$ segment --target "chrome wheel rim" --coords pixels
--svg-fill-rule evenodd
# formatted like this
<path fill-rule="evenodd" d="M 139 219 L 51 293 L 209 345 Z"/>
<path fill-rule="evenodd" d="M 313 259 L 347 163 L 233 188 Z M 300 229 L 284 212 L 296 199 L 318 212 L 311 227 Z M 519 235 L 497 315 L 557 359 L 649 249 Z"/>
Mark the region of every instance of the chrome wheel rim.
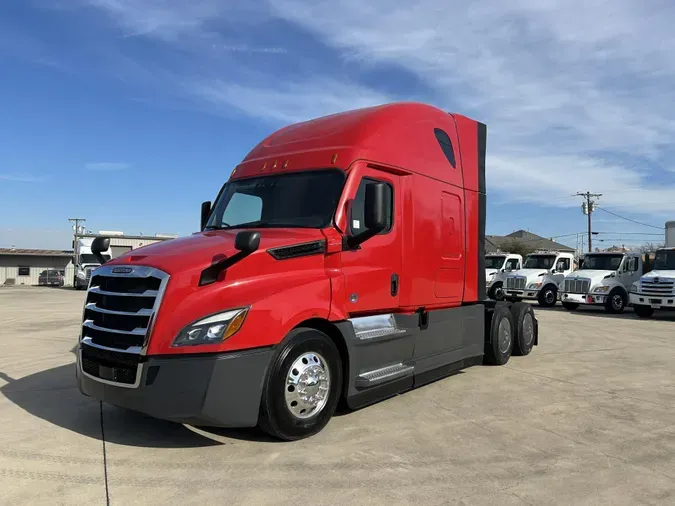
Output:
<path fill-rule="evenodd" d="M 526 346 L 530 345 L 534 338 L 534 323 L 531 314 L 526 313 L 523 319 L 522 329 L 523 337 L 523 341 Z"/>
<path fill-rule="evenodd" d="M 498 333 L 498 342 L 500 353 L 505 354 L 508 350 L 511 343 L 511 327 L 508 320 L 504 318 L 499 322 Z"/>
<path fill-rule="evenodd" d="M 288 410 L 293 416 L 299 419 L 306 419 L 314 416 L 321 412 L 327 403 L 330 389 L 330 372 L 326 360 L 319 354 L 315 352 L 307 352 L 298 357 L 293 363 L 287 372 L 285 386 L 285 399 Z"/>
<path fill-rule="evenodd" d="M 618 310 L 622 308 L 623 304 L 623 300 L 620 294 L 615 294 L 612 298 L 612 305 L 615 310 Z"/>
<path fill-rule="evenodd" d="M 503 290 L 502 286 L 497 286 L 494 291 L 495 299 L 498 300 L 502 300 L 503 298 Z"/>
<path fill-rule="evenodd" d="M 555 300 L 555 296 L 552 290 L 547 290 L 545 293 L 545 301 L 550 304 L 554 302 Z"/>

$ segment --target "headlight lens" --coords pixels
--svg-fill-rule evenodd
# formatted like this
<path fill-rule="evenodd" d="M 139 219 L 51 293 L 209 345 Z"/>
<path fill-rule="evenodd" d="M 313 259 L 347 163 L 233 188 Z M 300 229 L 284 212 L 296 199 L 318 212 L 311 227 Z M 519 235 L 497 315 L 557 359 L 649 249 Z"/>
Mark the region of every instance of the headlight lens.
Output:
<path fill-rule="evenodd" d="M 249 308 L 241 308 L 215 314 L 195 322 L 182 329 L 176 337 L 172 345 L 173 347 L 190 346 L 219 343 L 227 339 L 239 331 L 245 320 Z"/>
<path fill-rule="evenodd" d="M 638 282 L 634 282 L 631 286 L 631 292 L 638 292 L 639 290 L 639 284 Z"/>
<path fill-rule="evenodd" d="M 542 283 L 540 282 L 536 282 L 534 283 L 530 283 L 527 288 L 530 289 L 537 289 L 541 287 Z"/>
<path fill-rule="evenodd" d="M 598 286 L 593 289 L 594 292 L 599 293 L 606 293 L 609 289 L 609 287 L 607 286 Z"/>

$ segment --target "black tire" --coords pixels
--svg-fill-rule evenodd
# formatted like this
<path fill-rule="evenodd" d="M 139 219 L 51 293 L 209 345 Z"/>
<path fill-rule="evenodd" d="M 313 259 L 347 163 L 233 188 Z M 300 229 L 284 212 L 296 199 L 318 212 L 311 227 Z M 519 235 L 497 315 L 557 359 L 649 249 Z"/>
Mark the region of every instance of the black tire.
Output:
<path fill-rule="evenodd" d="M 633 308 L 636 315 L 641 318 L 649 318 L 653 315 L 654 311 L 653 307 L 642 305 L 634 305 Z"/>
<path fill-rule="evenodd" d="M 611 314 L 619 314 L 624 312 L 627 302 L 627 297 L 625 293 L 620 289 L 616 288 L 617 289 L 612 290 L 606 300 L 604 305 L 606 313 Z"/>
<path fill-rule="evenodd" d="M 543 307 L 555 307 L 557 300 L 557 288 L 553 285 L 545 285 L 540 291 L 538 297 L 538 304 Z"/>
<path fill-rule="evenodd" d="M 490 288 L 489 295 L 490 298 L 497 301 L 502 301 L 506 298 L 505 297 L 503 289 L 503 283 L 499 282 L 497 283 L 496 283 Z"/>
<path fill-rule="evenodd" d="M 264 383 L 258 424 L 263 431 L 276 438 L 287 441 L 299 440 L 316 434 L 325 427 L 335 412 L 342 389 L 343 375 L 340 354 L 335 344 L 325 333 L 311 328 L 297 328 L 292 331 L 279 348 L 271 363 Z M 297 360 L 307 353 L 314 354 L 322 358 L 329 373 L 329 379 L 327 399 L 317 413 L 307 418 L 300 418 L 293 413 L 286 400 L 286 390 L 292 392 L 293 385 L 287 386 L 287 376 L 292 374 L 291 368 Z M 295 376 L 301 379 L 302 375 L 296 372 Z"/>
<path fill-rule="evenodd" d="M 530 305 L 522 302 L 511 305 L 510 309 L 514 322 L 514 330 L 513 349 L 512 354 L 516 356 L 527 356 L 531 351 L 535 342 L 537 329 L 534 311 Z"/>
<path fill-rule="evenodd" d="M 508 305 L 504 304 L 495 306 L 489 326 L 489 338 L 485 344 L 484 362 L 491 365 L 505 365 L 508 361 L 512 353 L 514 344 L 514 319 Z M 508 325 L 503 330 L 500 342 L 500 325 Z"/>
<path fill-rule="evenodd" d="M 514 303 L 522 301 L 522 299 L 518 297 L 505 297 L 505 300 L 510 301 L 508 302 Z"/>
<path fill-rule="evenodd" d="M 562 302 L 562 306 L 566 309 L 572 311 L 578 309 L 578 308 L 580 304 L 579 303 L 567 302 Z"/>

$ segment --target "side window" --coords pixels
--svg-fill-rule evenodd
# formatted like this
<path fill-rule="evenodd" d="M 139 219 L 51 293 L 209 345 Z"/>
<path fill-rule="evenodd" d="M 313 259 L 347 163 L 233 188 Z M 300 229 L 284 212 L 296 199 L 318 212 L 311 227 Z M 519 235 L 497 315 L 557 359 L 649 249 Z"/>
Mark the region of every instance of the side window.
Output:
<path fill-rule="evenodd" d="M 351 204 L 351 208 L 349 224 L 350 230 L 352 234 L 357 234 L 366 230 L 364 220 L 365 193 L 367 184 L 378 182 L 384 182 L 369 178 L 363 178 L 361 181 L 355 197 Z M 381 234 L 387 233 L 391 230 L 393 218 L 393 190 L 390 184 L 385 182 L 389 190 L 387 193 L 387 228 Z"/>
<path fill-rule="evenodd" d="M 23 266 L 19 266 L 18 269 L 18 276 L 29 276 L 30 274 L 30 267 Z"/>
<path fill-rule="evenodd" d="M 560 269 L 565 271 L 570 269 L 570 259 L 568 258 L 561 258 L 557 260 L 556 269 Z"/>
<path fill-rule="evenodd" d="M 518 259 L 514 258 L 507 260 L 506 270 L 517 270 L 518 268 Z"/>
<path fill-rule="evenodd" d="M 453 168 L 456 168 L 456 164 L 454 152 L 452 144 L 450 139 L 446 132 L 438 128 L 434 128 L 434 132 L 437 140 L 445 156 Z"/>
<path fill-rule="evenodd" d="M 627 259 L 627 265 L 625 270 L 629 272 L 633 272 L 638 270 L 637 259 L 636 257 L 632 257 Z"/>
<path fill-rule="evenodd" d="M 260 220 L 262 216 L 262 200 L 260 197 L 243 193 L 234 193 L 231 198 L 229 203 L 222 217 L 223 224 L 234 225 L 256 221 Z"/>

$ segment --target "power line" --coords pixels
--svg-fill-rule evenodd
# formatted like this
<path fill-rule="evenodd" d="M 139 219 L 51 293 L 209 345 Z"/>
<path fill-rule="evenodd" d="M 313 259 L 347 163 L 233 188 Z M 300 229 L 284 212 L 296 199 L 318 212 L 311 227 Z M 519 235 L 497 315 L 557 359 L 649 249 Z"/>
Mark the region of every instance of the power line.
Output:
<path fill-rule="evenodd" d="M 663 233 L 650 233 L 628 232 L 622 232 L 618 231 L 616 232 L 594 232 L 594 234 L 604 234 L 619 235 L 623 236 L 628 235 L 652 236 L 663 236 Z"/>
<path fill-rule="evenodd" d="M 609 214 L 633 223 L 648 227 L 655 228 L 660 230 L 664 230 L 664 227 L 660 227 L 649 224 L 644 223 L 625 217 L 608 210 L 601 207 L 597 207 L 597 209 L 599 209 Z"/>

